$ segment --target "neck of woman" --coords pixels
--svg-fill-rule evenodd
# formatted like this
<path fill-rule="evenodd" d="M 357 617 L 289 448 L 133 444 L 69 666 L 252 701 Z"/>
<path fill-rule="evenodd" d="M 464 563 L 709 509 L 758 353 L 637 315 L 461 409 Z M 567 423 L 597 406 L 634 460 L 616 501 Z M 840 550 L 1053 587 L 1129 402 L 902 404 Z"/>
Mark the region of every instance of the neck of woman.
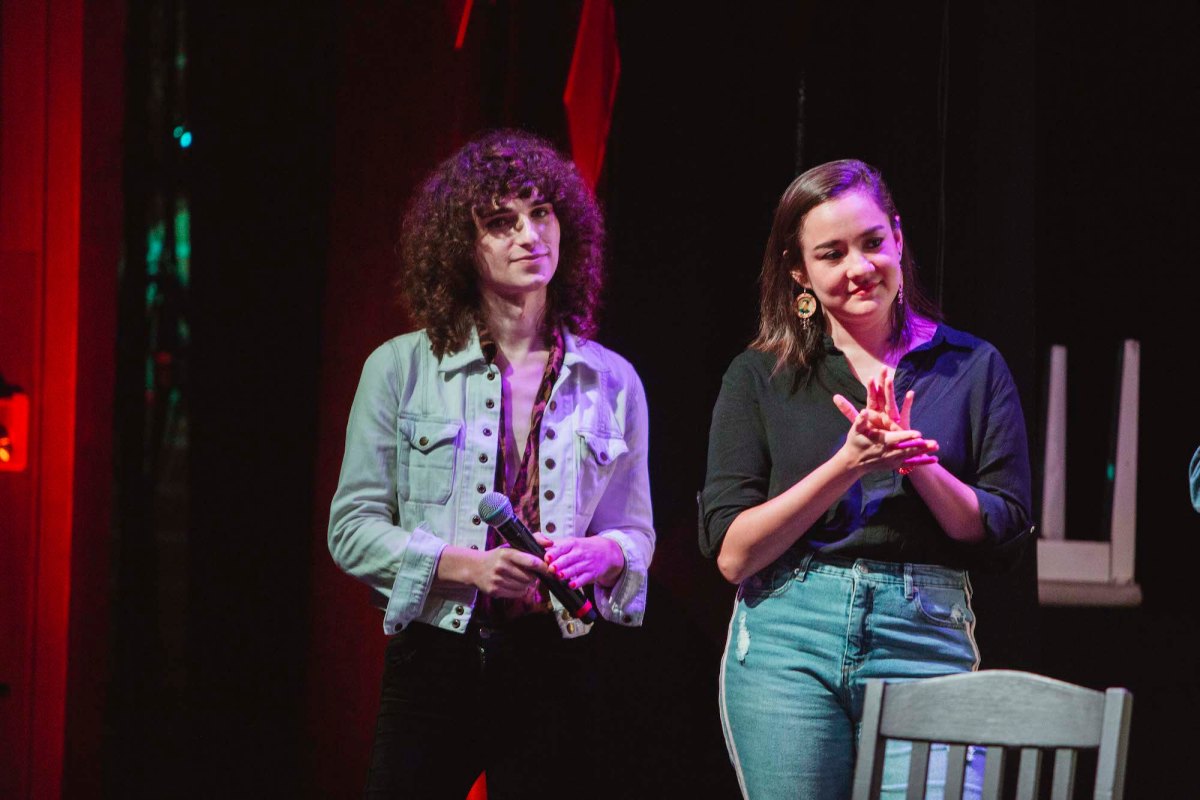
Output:
<path fill-rule="evenodd" d="M 485 292 L 483 296 L 483 312 L 490 332 L 505 359 L 511 363 L 521 363 L 530 352 L 545 349 L 545 327 L 546 293 L 542 292 L 505 296 Z"/>
<path fill-rule="evenodd" d="M 882 322 L 872 320 L 857 324 L 853 322 L 849 324 L 830 318 L 830 334 L 836 347 L 845 354 L 851 365 L 860 377 L 875 374 L 880 366 L 893 371 L 905 354 L 932 338 L 936 323 L 931 320 L 910 312 L 906 329 L 899 341 L 893 343 L 890 316 Z"/>
<path fill-rule="evenodd" d="M 891 341 L 892 331 L 890 315 L 882 320 L 840 321 L 833 317 L 829 318 L 830 334 L 835 346 L 848 356 L 852 354 L 861 355 L 893 368 L 906 351 L 902 341 L 895 344 Z"/>

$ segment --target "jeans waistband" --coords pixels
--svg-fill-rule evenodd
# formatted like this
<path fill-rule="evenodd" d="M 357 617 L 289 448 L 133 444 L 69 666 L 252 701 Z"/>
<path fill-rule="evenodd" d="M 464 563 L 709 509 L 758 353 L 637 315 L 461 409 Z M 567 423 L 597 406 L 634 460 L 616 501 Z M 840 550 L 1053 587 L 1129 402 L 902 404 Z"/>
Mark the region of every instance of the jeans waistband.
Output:
<path fill-rule="evenodd" d="M 796 577 L 802 581 L 809 572 L 821 572 L 843 575 L 851 571 L 860 579 L 868 579 L 883 583 L 902 583 L 909 587 L 913 584 L 961 587 L 969 587 L 969 580 L 965 570 L 930 564 L 885 561 L 841 556 L 809 551 L 799 555 L 793 567 Z"/>
<path fill-rule="evenodd" d="M 544 637 L 555 640 L 563 637 L 551 613 L 530 613 L 496 624 L 486 620 L 473 619 L 468 623 L 467 635 L 482 640 L 492 640 L 521 638 Z"/>

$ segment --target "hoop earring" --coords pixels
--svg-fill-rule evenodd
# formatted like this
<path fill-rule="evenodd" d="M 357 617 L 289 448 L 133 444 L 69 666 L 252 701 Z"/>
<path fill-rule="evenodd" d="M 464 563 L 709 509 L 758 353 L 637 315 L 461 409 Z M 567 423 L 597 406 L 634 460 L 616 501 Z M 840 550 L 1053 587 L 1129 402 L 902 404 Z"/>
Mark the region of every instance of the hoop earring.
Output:
<path fill-rule="evenodd" d="M 795 300 L 794 305 L 796 315 L 807 325 L 817 309 L 817 299 L 805 286 Z"/>

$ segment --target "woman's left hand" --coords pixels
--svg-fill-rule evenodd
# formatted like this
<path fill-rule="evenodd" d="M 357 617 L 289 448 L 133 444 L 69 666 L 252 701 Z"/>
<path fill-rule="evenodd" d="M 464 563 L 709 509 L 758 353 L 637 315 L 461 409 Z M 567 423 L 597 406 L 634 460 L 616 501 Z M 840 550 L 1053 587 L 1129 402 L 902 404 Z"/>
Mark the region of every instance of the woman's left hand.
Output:
<path fill-rule="evenodd" d="M 910 429 L 911 408 L 916 394 L 912 391 L 907 392 L 902 405 L 897 403 L 893 378 L 883 369 L 878 379 L 870 378 L 867 385 L 867 405 L 863 413 L 869 428 L 882 432 L 906 431 Z M 832 401 L 853 425 L 859 422 L 859 412 L 851 402 L 840 394 L 835 394 Z M 927 452 L 905 460 L 900 472 L 905 475 L 914 468 L 939 462 L 937 456 Z M 936 443 L 932 449 L 936 450 Z"/>
<path fill-rule="evenodd" d="M 606 586 L 614 585 L 625 566 L 624 552 L 614 540 L 601 536 L 549 538 L 538 532 L 534 537 L 546 550 L 546 562 L 555 573 L 573 588 L 578 588 L 594 582 Z"/>
<path fill-rule="evenodd" d="M 915 394 L 912 390 L 907 392 L 904 399 L 903 405 L 898 405 L 895 391 L 894 378 L 882 369 L 879 379 L 870 378 L 867 385 L 868 395 L 867 409 L 885 415 L 894 425 L 893 430 L 906 430 L 910 428 L 910 414 Z"/>

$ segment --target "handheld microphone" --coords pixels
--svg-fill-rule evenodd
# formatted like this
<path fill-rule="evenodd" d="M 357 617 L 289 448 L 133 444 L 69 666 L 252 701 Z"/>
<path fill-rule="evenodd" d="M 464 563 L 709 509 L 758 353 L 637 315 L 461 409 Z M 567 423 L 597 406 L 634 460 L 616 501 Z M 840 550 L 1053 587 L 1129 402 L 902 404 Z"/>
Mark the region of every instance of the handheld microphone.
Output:
<path fill-rule="evenodd" d="M 515 516 L 510 500 L 502 493 L 493 491 L 484 495 L 478 506 L 479 514 L 483 521 L 497 530 L 512 547 L 544 560 L 545 551 L 525 525 Z M 598 616 L 590 600 L 580 589 L 572 588 L 555 574 L 541 577 L 551 592 L 574 617 L 589 623 L 595 622 Z"/>

